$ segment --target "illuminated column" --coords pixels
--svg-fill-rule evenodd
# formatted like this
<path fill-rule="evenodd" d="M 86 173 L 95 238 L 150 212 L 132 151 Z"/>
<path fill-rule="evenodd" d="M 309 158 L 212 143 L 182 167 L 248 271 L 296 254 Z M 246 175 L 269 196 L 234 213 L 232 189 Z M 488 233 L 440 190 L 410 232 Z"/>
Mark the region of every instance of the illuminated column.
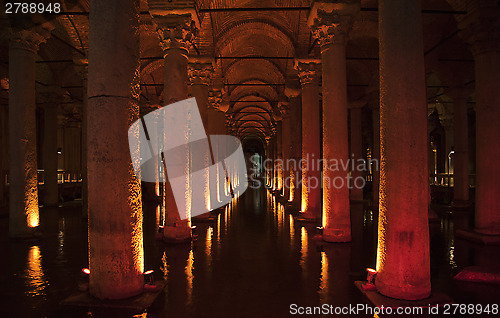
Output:
<path fill-rule="evenodd" d="M 300 94 L 300 84 L 292 85 L 295 83 L 289 83 L 285 89 L 285 94 L 288 98 L 289 102 L 290 122 L 290 136 L 291 142 L 290 158 L 293 159 L 293 166 L 289 167 L 290 169 L 292 179 L 292 183 L 290 191 L 290 199 L 293 205 L 294 204 L 300 205 L 301 195 L 301 186 L 299 182 L 301 178 L 300 161 L 302 154 L 302 117 Z"/>
<path fill-rule="evenodd" d="M 89 253 L 90 277 L 89 290 L 91 295 L 100 299 L 118 299 L 127 298 L 141 293 L 144 285 L 143 268 L 144 267 L 141 192 L 140 182 L 135 176 L 128 144 L 128 127 L 139 118 L 138 96 L 139 42 L 139 0 L 114 0 L 106 1 L 92 0 L 90 4 L 89 75 L 88 88 L 87 131 L 89 226 Z M 139 153 L 139 148 L 131 150 Z"/>
<path fill-rule="evenodd" d="M 207 115 L 208 119 L 206 129 L 208 135 L 225 134 L 221 130 L 221 128 L 225 128 L 225 120 L 224 113 L 218 109 L 221 105 L 222 99 L 222 91 L 213 89 L 209 91 L 208 96 L 208 110 Z M 215 184 L 209 184 L 210 190 L 210 202 L 214 203 L 217 202 L 221 202 L 223 190 L 223 186 L 224 182 L 219 178 L 220 174 L 218 170 L 215 172 L 216 176 L 210 179 L 215 180 Z M 219 162 L 222 158 L 217 158 L 218 151 L 215 145 L 212 145 L 213 149 L 212 150 L 214 162 Z M 221 117 L 224 121 L 219 121 Z"/>
<path fill-rule="evenodd" d="M 349 201 L 349 167 L 345 165 L 349 160 L 348 147 L 348 112 L 347 99 L 345 46 L 347 39 L 347 35 L 352 25 L 353 17 L 359 10 L 359 1 L 338 2 L 314 2 L 308 21 L 314 35 L 318 40 L 321 48 L 322 64 L 323 128 L 323 220 L 323 240 L 330 242 L 347 242 L 351 240 L 351 231 Z"/>
<path fill-rule="evenodd" d="M 270 161 L 272 157 L 271 140 L 272 140 L 271 136 L 267 136 L 265 137 L 266 143 L 266 155 L 264 169 L 265 167 L 266 184 L 270 189 L 272 182 L 272 170 L 271 166 Z"/>
<path fill-rule="evenodd" d="M 205 131 L 208 133 L 208 118 L 209 86 L 211 82 L 211 76 L 213 73 L 213 68 L 212 59 L 200 57 L 191 57 L 188 69 L 188 73 L 191 85 L 191 95 L 196 98 L 196 100 Z M 210 184 L 209 183 L 210 178 L 208 169 L 204 169 L 204 182 L 203 193 L 196 193 L 193 191 L 192 196 L 196 198 L 203 197 L 207 212 L 211 210 Z M 211 156 L 210 149 L 204 149 L 201 151 L 196 151 L 199 149 L 195 149 L 196 153 L 192 154 L 201 158 L 203 166 L 207 168 L 213 164 Z M 199 218 L 207 218 L 211 215 L 209 212 L 199 215 Z"/>
<path fill-rule="evenodd" d="M 277 120 L 276 127 L 276 133 L 274 137 L 275 145 L 276 149 L 275 160 L 276 176 L 275 180 L 276 184 L 276 189 L 280 195 L 283 188 L 283 170 L 282 161 L 283 157 L 282 152 L 282 120 L 280 117 L 278 122 Z"/>
<path fill-rule="evenodd" d="M 358 101 L 350 102 L 350 133 L 351 131 L 350 138 L 351 142 L 350 149 L 350 160 L 352 161 L 350 165 L 351 169 L 350 199 L 354 201 L 359 201 L 363 200 L 363 188 L 364 182 L 359 181 L 364 179 L 364 171 L 357 169 L 362 165 L 358 165 L 359 161 L 364 159 L 363 155 L 362 138 L 362 109 L 367 103 L 363 100 Z"/>
<path fill-rule="evenodd" d="M 373 140 L 373 147 L 371 150 L 371 162 L 369 162 L 371 168 L 372 176 L 372 202 L 374 206 L 378 207 L 379 197 L 380 166 L 380 105 L 379 92 L 377 88 L 377 91 L 372 92 L 368 94 L 368 105 L 371 110 L 372 114 Z"/>
<path fill-rule="evenodd" d="M 469 185 L 468 144 L 468 130 L 467 107 L 467 98 L 469 94 L 462 87 L 447 93 L 449 95 L 453 98 L 453 131 L 454 143 L 453 166 L 453 191 L 454 196 L 452 204 L 454 207 L 469 206 Z"/>
<path fill-rule="evenodd" d="M 301 194 L 301 210 L 303 218 L 315 219 L 319 219 L 321 215 L 321 205 L 320 201 L 321 193 L 321 181 L 320 168 L 318 163 L 320 159 L 320 129 L 321 125 L 320 118 L 320 110 L 318 81 L 320 66 L 319 60 L 307 59 L 295 60 L 295 68 L 297 69 L 302 88 L 302 153 L 301 166 L 302 174 L 301 181 L 302 185 Z"/>
<path fill-rule="evenodd" d="M 170 3 L 157 3 L 157 6 L 150 7 L 150 11 L 153 17 L 153 21 L 156 25 L 164 55 L 164 79 L 163 104 L 166 105 L 188 98 L 188 65 L 187 54 L 194 38 L 198 31 L 199 24 L 195 10 L 187 8 L 174 10 L 166 9 L 162 6 L 170 7 Z M 190 211 L 178 211 L 174 196 L 172 191 L 170 182 L 166 182 L 164 200 L 165 198 L 165 215 L 164 238 L 167 241 L 178 242 L 186 241 L 191 239 L 191 222 L 190 217 L 181 221 L 180 215 L 190 215 Z M 189 209 L 192 196 L 190 184 L 185 184 L 184 206 Z M 183 167 L 170 167 L 179 171 L 189 171 L 189 159 L 187 157 Z M 188 127 L 185 127 L 187 132 Z"/>
<path fill-rule="evenodd" d="M 45 93 L 44 118 L 44 132 L 43 147 L 42 151 L 43 155 L 44 183 L 44 205 L 49 206 L 54 206 L 58 205 L 58 190 L 57 171 L 58 157 L 57 150 L 58 110 L 58 96 L 54 93 Z"/>
<path fill-rule="evenodd" d="M 35 77 L 35 56 L 40 44 L 46 41 L 49 32 L 45 30 L 34 31 L 22 30 L 15 30 L 12 34 L 9 50 L 9 142 L 10 146 L 9 197 L 9 232 L 11 237 L 24 237 L 33 235 L 33 229 L 39 225 L 37 177 L 36 124 Z"/>
<path fill-rule="evenodd" d="M 476 116 L 476 189 L 475 232 L 487 235 L 500 235 L 500 201 L 498 197 L 500 190 L 500 184 L 498 180 L 500 176 L 500 167 L 497 162 L 500 155 L 500 144 L 497 139 L 500 134 L 500 127 L 494 118 L 500 118 L 500 11 L 498 6 L 486 7 L 479 8 L 469 15 L 459 24 L 459 28 L 463 29 L 464 35 L 470 44 L 475 60 L 475 75 L 476 105 L 477 109 Z"/>
<path fill-rule="evenodd" d="M 428 209 L 427 123 L 427 113 L 421 8 L 420 2 L 411 0 L 381 0 L 379 4 L 380 90 L 381 94 L 380 117 L 381 159 L 377 264 L 376 288 L 382 294 L 396 299 L 415 300 L 429 297 L 431 288 L 430 279 Z"/>
<path fill-rule="evenodd" d="M 287 163 L 290 161 L 291 145 L 291 132 L 290 119 L 288 107 L 285 103 L 280 104 L 280 109 L 283 115 L 282 124 L 282 157 L 283 163 L 282 167 L 283 173 L 283 191 L 282 193 L 285 200 L 288 201 L 290 197 L 290 169 Z"/>

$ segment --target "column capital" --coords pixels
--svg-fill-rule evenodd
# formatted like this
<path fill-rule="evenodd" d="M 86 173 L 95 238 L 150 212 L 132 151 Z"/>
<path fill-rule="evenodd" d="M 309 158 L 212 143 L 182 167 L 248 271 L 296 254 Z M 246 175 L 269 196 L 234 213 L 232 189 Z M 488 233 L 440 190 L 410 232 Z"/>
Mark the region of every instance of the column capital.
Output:
<path fill-rule="evenodd" d="M 288 118 L 289 113 L 290 109 L 289 102 L 279 102 L 278 107 L 279 110 L 281 114 L 282 119 L 287 118 Z"/>
<path fill-rule="evenodd" d="M 28 50 L 35 53 L 38 51 L 40 44 L 41 44 L 47 41 L 51 34 L 49 28 L 38 27 L 29 30 L 23 29 L 12 29 L 10 40 L 10 45 L 15 48 Z"/>
<path fill-rule="evenodd" d="M 298 72 L 299 79 L 301 84 L 304 85 L 310 84 L 319 78 L 319 76 L 321 69 L 321 63 L 319 59 L 295 59 L 294 63 L 294 67 Z"/>
<path fill-rule="evenodd" d="M 209 109 L 213 109 L 218 110 L 221 106 L 223 99 L 223 95 L 222 90 L 218 89 L 210 89 L 208 95 L 208 101 Z"/>
<path fill-rule="evenodd" d="M 469 45 L 474 56 L 492 51 L 496 52 L 500 52 L 500 7 L 490 7 L 488 8 L 481 8 L 468 15 L 461 21 L 458 24 L 459 29 L 461 29 L 461 36 Z"/>
<path fill-rule="evenodd" d="M 76 72 L 82 79 L 86 79 L 88 75 L 88 59 L 86 58 L 75 57 L 74 56 L 73 61 L 74 68 Z"/>
<path fill-rule="evenodd" d="M 190 57 L 188 67 L 188 75 L 191 85 L 207 85 L 207 86 L 211 84 L 211 78 L 214 71 L 214 59 L 207 57 Z"/>
<path fill-rule="evenodd" d="M 321 47 L 333 44 L 340 44 L 344 45 L 347 39 L 347 36 L 352 27 L 354 16 L 360 11 L 360 0 L 327 1 L 323 0 L 324 1 L 315 1 L 312 6 L 308 20 L 308 24 L 315 38 L 317 38 Z"/>
<path fill-rule="evenodd" d="M 167 10 L 160 10 L 156 9 L 152 11 L 150 10 L 159 37 L 160 43 L 165 55 L 168 54 L 168 50 L 173 49 L 180 49 L 188 52 L 191 45 L 195 38 L 199 33 L 199 22 L 197 14 L 194 8 L 193 9 L 185 8 L 187 9 Z"/>

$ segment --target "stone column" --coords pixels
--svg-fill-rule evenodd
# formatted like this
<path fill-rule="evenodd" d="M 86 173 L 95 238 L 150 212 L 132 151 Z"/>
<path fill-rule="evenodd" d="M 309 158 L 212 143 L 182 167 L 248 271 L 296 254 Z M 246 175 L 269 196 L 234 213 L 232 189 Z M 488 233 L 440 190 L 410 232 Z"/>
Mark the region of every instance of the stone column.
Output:
<path fill-rule="evenodd" d="M 467 99 L 468 95 L 464 88 L 458 88 L 446 94 L 450 95 L 453 99 L 453 127 L 454 143 L 453 166 L 453 175 L 454 179 L 453 186 L 454 195 L 453 199 L 452 206 L 457 207 L 466 207 L 470 205 L 469 198 L 469 169 L 468 158 L 469 154 L 468 149 L 468 129 L 467 106 Z"/>
<path fill-rule="evenodd" d="M 290 173 L 290 168 L 288 164 L 290 162 L 291 148 L 291 136 L 292 134 L 291 129 L 290 116 L 289 112 L 288 107 L 285 103 L 280 104 L 280 109 L 283 115 L 282 124 L 282 157 L 283 163 L 282 167 L 283 173 L 283 180 L 282 184 L 283 190 L 282 192 L 285 202 L 288 202 L 290 195 L 290 182 L 291 178 Z"/>
<path fill-rule="evenodd" d="M 276 132 L 274 140 L 275 140 L 275 147 L 276 151 L 275 156 L 275 169 L 276 173 L 275 182 L 275 190 L 277 190 L 278 195 L 281 195 L 283 187 L 283 167 L 282 162 L 283 158 L 282 149 L 282 117 L 280 120 L 276 122 Z"/>
<path fill-rule="evenodd" d="M 295 68 L 297 69 L 302 88 L 302 147 L 301 170 L 302 171 L 301 182 L 302 187 L 301 194 L 301 212 L 303 217 L 307 219 L 319 219 L 321 216 L 321 177 L 319 164 L 320 156 L 320 126 L 321 128 L 320 115 L 319 92 L 318 81 L 320 66 L 319 60 L 307 59 L 295 60 Z"/>
<path fill-rule="evenodd" d="M 383 0 L 379 2 L 380 90 L 381 94 L 380 117 L 381 160 L 378 239 L 376 288 L 382 295 L 398 299 L 415 300 L 429 297 L 431 288 L 430 280 L 428 209 L 427 122 L 427 114 L 421 6 L 419 1 Z"/>
<path fill-rule="evenodd" d="M 191 57 L 189 66 L 188 67 L 188 74 L 191 85 L 191 95 L 196 98 L 197 103 L 205 131 L 207 132 L 207 136 L 209 135 L 208 131 L 209 91 L 209 86 L 211 82 L 211 76 L 213 73 L 213 59 L 206 57 Z M 211 210 L 210 184 L 209 183 L 210 177 L 207 169 L 205 171 L 203 193 L 192 193 L 193 198 L 203 197 L 205 206 L 207 211 Z M 195 149 L 196 153 L 193 154 L 194 156 L 201 157 L 203 161 L 203 166 L 207 168 L 212 165 L 213 164 L 213 160 L 210 149 Z M 202 218 L 208 218 L 210 215 L 209 211 L 197 217 Z"/>
<path fill-rule="evenodd" d="M 308 21 L 314 36 L 318 39 L 321 48 L 323 108 L 323 204 L 323 240 L 330 242 L 347 242 L 351 240 L 351 232 L 349 202 L 349 167 L 345 165 L 349 160 L 348 147 L 348 112 L 347 99 L 345 45 L 347 40 L 347 35 L 352 25 L 353 17 L 359 10 L 359 1 L 342 1 L 338 2 L 314 2 Z"/>
<path fill-rule="evenodd" d="M 351 143 L 350 148 L 351 172 L 350 195 L 350 199 L 353 201 L 362 201 L 363 199 L 364 173 L 365 172 L 359 169 L 360 160 L 364 160 L 362 140 L 362 108 L 366 105 L 366 101 L 362 100 L 349 102 L 350 108 L 350 139 Z"/>
<path fill-rule="evenodd" d="M 82 131 L 81 157 L 82 169 L 81 173 L 82 175 L 82 215 L 88 216 L 88 168 L 87 161 L 88 157 L 87 150 L 87 143 L 86 139 L 88 135 L 87 132 L 87 118 L 88 96 L 87 92 L 88 86 L 88 60 L 83 58 L 77 57 L 73 58 L 75 70 L 80 77 L 82 81 L 82 123 L 81 127 Z"/>
<path fill-rule="evenodd" d="M 150 11 L 153 16 L 153 20 L 156 25 L 164 55 L 165 66 L 164 77 L 163 104 L 166 105 L 188 98 L 188 64 L 187 55 L 192 42 L 198 31 L 199 24 L 195 10 L 190 8 L 171 10 L 171 8 L 162 8 L 163 4 L 159 4 L 161 7 L 154 7 Z M 190 211 L 179 211 L 177 207 L 170 183 L 166 181 L 165 192 L 165 213 L 164 240 L 175 242 L 182 242 L 191 239 L 191 224 Z M 182 206 L 189 207 L 192 196 L 190 184 L 186 184 L 184 190 L 186 203 Z M 189 171 L 190 159 L 186 157 L 185 166 L 181 167 L 171 167 L 180 171 Z M 180 215 L 189 217 L 181 220 Z M 169 7 L 168 2 L 164 6 Z M 190 128 L 186 127 L 186 132 Z"/>
<path fill-rule="evenodd" d="M 89 261 L 91 270 L 89 289 L 91 295 L 100 299 L 120 299 L 134 296 L 142 292 L 144 283 L 143 272 L 144 267 L 141 192 L 140 182 L 134 174 L 128 142 L 128 127 L 139 118 L 138 96 L 139 42 L 139 0 L 114 0 L 106 1 L 92 0 L 90 4 L 89 72 L 88 93 L 87 130 L 89 226 Z M 139 148 L 131 150 L 139 153 Z"/>
<path fill-rule="evenodd" d="M 8 136 L 8 120 L 7 107 L 4 107 L 4 105 L 0 105 L 0 145 L 1 149 L 8 149 L 8 144 L 7 140 Z M 5 194 L 4 195 L 5 188 L 5 175 L 4 173 L 5 167 L 8 161 L 8 156 L 9 151 L 3 151 L 0 155 L 0 204 L 4 204 Z"/>
<path fill-rule="evenodd" d="M 12 36 L 9 49 L 9 143 L 10 147 L 9 198 L 9 235 L 14 238 L 31 236 L 39 223 L 38 193 L 37 174 L 36 126 L 35 73 L 35 56 L 40 44 L 46 41 L 49 31 L 42 30 L 14 30 Z"/>
<path fill-rule="evenodd" d="M 500 201 L 498 197 L 500 190 L 500 184 L 498 180 L 500 176 L 500 166 L 497 161 L 500 156 L 500 144 L 497 139 L 500 134 L 500 127 L 496 119 L 500 117 L 500 11 L 498 6 L 485 6 L 481 0 L 482 7 L 471 13 L 459 24 L 459 28 L 464 30 L 464 35 L 470 44 L 475 59 L 476 117 L 476 191 L 475 232 L 487 235 L 500 235 Z"/>
<path fill-rule="evenodd" d="M 371 110 L 372 116 L 373 138 L 373 146 L 371 152 L 371 161 L 367 163 L 370 165 L 372 174 L 372 205 L 378 209 L 379 197 L 380 166 L 380 104 L 379 93 L 378 89 L 368 94 L 368 105 Z"/>
<path fill-rule="evenodd" d="M 302 115 L 300 95 L 300 84 L 294 85 L 291 82 L 285 89 L 285 94 L 288 98 L 289 102 L 291 141 L 291 150 L 290 157 L 293 161 L 294 165 L 289 167 L 292 179 L 292 184 L 290 190 L 290 200 L 292 204 L 300 206 L 301 194 L 301 186 L 299 182 L 301 178 L 300 161 L 302 154 Z"/>
<path fill-rule="evenodd" d="M 58 127 L 58 96 L 54 93 L 45 93 L 44 114 L 44 124 L 43 155 L 44 183 L 44 206 L 57 206 L 59 200 L 57 174 L 58 155 L 57 152 L 57 143 L 58 139 L 57 135 Z"/>

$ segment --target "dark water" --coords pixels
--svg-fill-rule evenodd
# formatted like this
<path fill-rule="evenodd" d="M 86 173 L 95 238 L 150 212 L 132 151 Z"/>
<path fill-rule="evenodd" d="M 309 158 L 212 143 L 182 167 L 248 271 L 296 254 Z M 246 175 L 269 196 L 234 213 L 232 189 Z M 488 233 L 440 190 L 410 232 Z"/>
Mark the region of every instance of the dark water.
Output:
<path fill-rule="evenodd" d="M 135 313 L 112 310 L 93 311 L 61 308 L 59 302 L 76 291 L 82 268 L 87 267 L 87 244 L 86 221 L 82 218 L 78 202 L 67 204 L 63 207 L 41 210 L 41 222 L 47 235 L 44 239 L 28 242 L 16 242 L 8 239 L 8 218 L 0 219 L 1 234 L 0 243 L 3 259 L 0 263 L 0 317 L 289 317 L 290 303 L 302 306 L 318 306 L 325 303 L 337 306 L 364 303 L 364 298 L 354 285 L 354 281 L 365 278 L 365 269 L 375 265 L 376 230 L 377 214 L 361 205 L 352 205 L 353 242 L 346 244 L 323 244 L 314 237 L 319 233 L 315 224 L 299 223 L 286 213 L 281 205 L 264 189 L 248 189 L 244 195 L 230 204 L 214 223 L 196 223 L 197 239 L 189 244 L 168 245 L 155 240 L 156 220 L 156 205 L 145 203 L 144 216 L 145 271 L 152 268 L 156 279 L 166 279 L 167 287 L 147 313 Z M 447 293 L 458 303 L 500 303 L 500 287 L 472 284 L 457 284 L 451 279 L 462 267 L 476 264 L 500 267 L 499 247 L 482 247 L 452 238 L 454 227 L 465 227 L 469 225 L 470 213 L 465 211 L 452 214 L 445 209 L 437 209 L 442 220 L 431 224 L 431 267 L 433 290 Z"/>

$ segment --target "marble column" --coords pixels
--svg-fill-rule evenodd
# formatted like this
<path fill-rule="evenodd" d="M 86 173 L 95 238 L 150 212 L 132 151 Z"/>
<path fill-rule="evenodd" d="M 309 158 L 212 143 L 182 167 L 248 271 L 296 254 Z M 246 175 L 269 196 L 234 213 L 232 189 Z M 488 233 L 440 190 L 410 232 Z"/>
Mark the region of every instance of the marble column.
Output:
<path fill-rule="evenodd" d="M 323 114 L 323 209 L 322 213 L 323 239 L 329 242 L 347 242 L 351 240 L 351 231 L 349 201 L 349 168 L 347 164 L 349 158 L 348 141 L 348 118 L 346 64 L 345 49 L 348 33 L 352 26 L 354 15 L 359 12 L 359 1 L 341 1 L 337 2 L 314 2 L 308 21 L 314 36 L 318 39 L 321 51 L 322 72 Z"/>
<path fill-rule="evenodd" d="M 351 172 L 350 195 L 350 199 L 353 201 L 363 201 L 364 174 L 364 171 L 358 168 L 363 167 L 359 164 L 363 159 L 364 161 L 362 139 L 362 108 L 366 105 L 366 101 L 362 100 L 349 102 L 350 110 L 350 142 L 351 140 L 350 148 Z"/>
<path fill-rule="evenodd" d="M 194 9 L 174 10 L 163 10 L 155 8 L 152 13 L 154 22 L 157 26 L 157 30 L 164 55 L 164 79 L 163 104 L 166 105 L 188 98 L 188 62 L 187 55 L 192 42 L 198 31 L 199 24 L 196 13 Z M 190 211 L 179 211 L 177 207 L 170 183 L 166 181 L 164 198 L 165 202 L 165 213 L 164 240 L 174 242 L 183 242 L 191 239 L 191 215 Z M 192 196 L 190 184 L 185 184 L 184 205 L 188 210 Z M 180 171 L 189 171 L 190 159 L 186 158 L 184 166 L 180 167 L 169 166 Z M 186 127 L 186 132 L 190 128 Z"/>
<path fill-rule="evenodd" d="M 301 214 L 304 219 L 320 219 L 321 215 L 321 167 L 319 166 L 320 156 L 320 130 L 321 124 L 320 120 L 319 83 L 320 60 L 312 59 L 300 59 L 295 61 L 295 68 L 297 69 L 302 88 L 302 149 L 301 168 L 302 174 L 300 182 L 302 187 L 301 194 Z"/>
<path fill-rule="evenodd" d="M 467 102 L 468 94 L 464 88 L 458 88 L 446 94 L 450 95 L 453 99 L 453 127 L 454 143 L 453 166 L 453 197 L 452 206 L 457 207 L 466 207 L 470 205 L 469 198 L 469 193 L 470 189 L 469 182 L 469 167 L 468 158 L 469 154 L 468 147 L 468 129 Z"/>
<path fill-rule="evenodd" d="M 37 169 L 36 132 L 35 67 L 35 57 L 40 44 L 46 41 L 49 31 L 42 30 L 13 30 L 12 36 L 9 48 L 9 141 L 10 149 L 9 172 L 9 235 L 14 238 L 30 236 L 34 234 L 34 230 L 39 224 Z"/>
<path fill-rule="evenodd" d="M 289 167 L 291 178 L 290 197 L 289 201 L 294 205 L 300 206 L 301 194 L 301 186 L 299 182 L 301 178 L 300 162 L 302 154 L 302 115 L 300 93 L 300 83 L 290 83 L 285 89 L 285 94 L 288 98 L 289 102 L 291 141 L 290 159 L 293 159 L 293 165 Z"/>
<path fill-rule="evenodd" d="M 44 116 L 44 124 L 43 155 L 44 183 L 44 206 L 57 206 L 59 199 L 57 173 L 58 156 L 57 151 L 57 145 L 58 137 L 57 139 L 58 125 L 58 96 L 54 93 L 45 93 Z"/>
<path fill-rule="evenodd" d="M 500 176 L 500 166 L 497 161 L 500 156 L 500 143 L 497 142 L 500 135 L 500 127 L 496 119 L 500 117 L 500 9 L 497 5 L 489 7 L 484 5 L 465 17 L 458 27 L 463 30 L 463 35 L 471 46 L 475 61 L 475 78 L 476 100 L 476 187 L 475 232 L 486 235 L 500 235 L 500 201 L 498 197 L 500 190 L 500 184 L 498 180 Z"/>
<path fill-rule="evenodd" d="M 282 103 L 280 106 L 283 118 L 282 121 L 282 158 L 283 162 L 282 169 L 283 178 L 282 185 L 282 194 L 286 203 L 290 197 L 290 182 L 291 178 L 290 173 L 290 167 L 289 165 L 290 161 L 292 136 L 291 127 L 290 116 L 288 106 L 286 103 Z"/>
<path fill-rule="evenodd" d="M 381 94 L 380 115 L 381 160 L 377 262 L 376 288 L 382 295 L 398 299 L 415 300 L 429 297 L 431 289 L 430 278 L 428 207 L 427 125 L 427 112 L 421 7 L 421 2 L 409 0 L 380 0 L 379 8 L 380 90 Z"/>
<path fill-rule="evenodd" d="M 101 299 L 123 299 L 142 293 L 144 284 L 143 270 L 144 264 L 141 189 L 140 182 L 135 175 L 132 163 L 128 141 L 128 129 L 139 117 L 138 97 L 139 41 L 139 0 L 111 0 L 107 1 L 91 0 L 89 20 L 90 25 L 88 81 L 87 134 L 88 196 L 89 218 L 89 256 L 90 274 L 89 291 L 92 296 Z M 131 149 L 138 154 L 140 149 Z"/>
<path fill-rule="evenodd" d="M 209 93 L 209 86 L 211 83 L 211 76 L 213 73 L 213 59 L 206 57 L 190 57 L 190 62 L 188 66 L 188 75 L 191 85 L 191 95 L 196 98 L 196 100 L 204 128 L 207 133 L 207 137 L 209 135 L 208 131 Z M 209 181 L 210 179 L 208 169 L 205 168 L 203 193 L 196 193 L 193 191 L 192 195 L 194 198 L 203 197 L 205 206 L 207 211 L 211 211 L 211 194 Z M 201 158 L 203 166 L 207 168 L 213 164 L 213 160 L 210 149 L 198 149 L 198 147 L 194 156 Z M 208 212 L 197 217 L 200 218 L 208 218 L 211 214 Z M 198 189 L 195 186 L 194 189 Z"/>

